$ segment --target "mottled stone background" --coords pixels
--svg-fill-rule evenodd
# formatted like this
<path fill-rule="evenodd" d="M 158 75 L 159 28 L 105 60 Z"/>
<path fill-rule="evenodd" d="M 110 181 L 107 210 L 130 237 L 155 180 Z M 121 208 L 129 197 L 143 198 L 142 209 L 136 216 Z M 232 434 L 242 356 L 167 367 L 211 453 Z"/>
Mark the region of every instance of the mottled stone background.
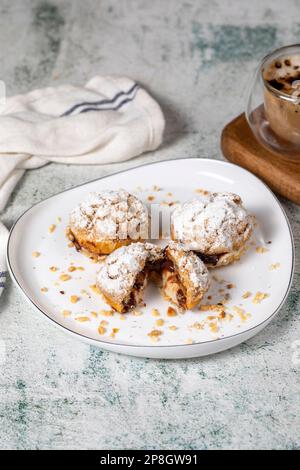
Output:
<path fill-rule="evenodd" d="M 299 448 L 299 366 L 292 361 L 292 343 L 299 338 L 299 263 L 298 259 L 293 287 L 286 304 L 274 321 L 261 333 L 246 343 L 229 351 L 207 358 L 169 362 L 138 359 L 110 354 L 71 339 L 34 314 L 11 282 L 0 300 L 0 338 L 6 349 L 6 362 L 0 365 L 0 448 L 99 448 L 158 448 L 271 448 L 284 449 Z M 299 41 L 300 27 L 300 6 L 297 0 L 277 1 L 184 0 L 58 1 L 0 0 L 0 78 L 6 82 L 8 95 L 38 87 L 67 82 L 82 83 L 95 74 L 126 74 L 143 83 L 161 103 L 167 119 L 165 143 L 160 150 L 123 164 L 92 167 L 58 166 L 53 164 L 28 173 L 16 189 L 2 217 L 9 227 L 22 212 L 33 204 L 59 191 L 97 177 L 148 161 L 180 157 L 203 157 L 222 158 L 219 147 L 220 133 L 225 123 L 244 109 L 248 80 L 259 58 L 275 47 Z M 282 200 L 293 229 L 297 249 L 300 242 L 299 207 Z"/>

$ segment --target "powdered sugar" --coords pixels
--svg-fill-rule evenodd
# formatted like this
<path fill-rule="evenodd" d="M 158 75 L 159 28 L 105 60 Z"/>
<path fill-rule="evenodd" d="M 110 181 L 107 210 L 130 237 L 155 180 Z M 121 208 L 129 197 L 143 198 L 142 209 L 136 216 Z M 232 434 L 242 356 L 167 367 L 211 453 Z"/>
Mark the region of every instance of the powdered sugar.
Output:
<path fill-rule="evenodd" d="M 214 254 L 227 253 L 240 247 L 248 238 L 252 229 L 251 224 L 251 218 L 243 207 L 240 197 L 232 193 L 212 193 L 206 197 L 196 198 L 185 203 L 176 208 L 172 215 L 172 232 L 173 238 L 183 243 L 187 249 L 198 251 L 207 254 Z"/>
<path fill-rule="evenodd" d="M 171 241 L 168 246 L 168 251 L 171 255 L 173 260 L 177 266 L 179 275 L 183 276 L 189 279 L 190 288 L 191 288 L 195 291 L 201 290 L 206 291 L 209 286 L 209 273 L 205 265 L 196 254 L 191 251 L 187 250 L 184 244 Z"/>
<path fill-rule="evenodd" d="M 147 262 L 151 262 L 152 263 L 162 258 L 162 251 L 160 247 L 147 243 L 143 244 L 138 242 L 118 249 L 108 256 L 101 266 L 97 275 L 97 283 L 101 291 L 108 294 L 121 303 L 134 286 L 137 275 L 143 270 Z"/>
<path fill-rule="evenodd" d="M 80 230 L 88 230 L 89 236 L 98 241 L 109 239 L 125 239 L 128 237 L 132 239 L 144 238 L 147 234 L 148 222 L 147 210 L 140 200 L 123 189 L 116 191 L 108 190 L 97 193 L 90 193 L 86 199 L 73 209 L 70 216 L 70 226 L 73 231 Z"/>

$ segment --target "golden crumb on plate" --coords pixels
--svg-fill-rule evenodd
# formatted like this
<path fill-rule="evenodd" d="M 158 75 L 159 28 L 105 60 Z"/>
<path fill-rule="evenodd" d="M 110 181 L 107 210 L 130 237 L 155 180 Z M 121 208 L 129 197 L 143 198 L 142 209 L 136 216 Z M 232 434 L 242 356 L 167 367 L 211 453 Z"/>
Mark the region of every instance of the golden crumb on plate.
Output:
<path fill-rule="evenodd" d="M 198 330 L 202 330 L 204 328 L 204 324 L 200 322 L 197 322 L 193 323 L 191 326 L 190 324 L 190 328 L 192 328 Z"/>
<path fill-rule="evenodd" d="M 161 319 L 156 320 L 156 323 L 155 321 L 156 326 L 163 326 L 165 322 L 164 320 L 160 318 Z"/>
<path fill-rule="evenodd" d="M 101 326 L 107 326 L 108 325 L 108 321 L 104 320 L 101 320 L 100 325 Z"/>
<path fill-rule="evenodd" d="M 167 316 L 172 317 L 177 316 L 177 312 L 176 309 L 172 308 L 174 307 L 169 306 L 167 310 Z"/>
<path fill-rule="evenodd" d="M 171 325 L 171 327 L 170 325 L 168 329 L 171 331 L 175 331 L 179 328 L 175 325 Z"/>
<path fill-rule="evenodd" d="M 80 299 L 77 295 L 71 295 L 70 298 L 70 302 L 74 304 L 78 302 Z"/>
<path fill-rule="evenodd" d="M 249 291 L 245 291 L 243 295 L 242 296 L 243 299 L 246 299 L 250 297 L 251 296 L 251 292 Z"/>
<path fill-rule="evenodd" d="M 257 246 L 255 250 L 256 252 L 262 254 L 268 251 L 270 251 L 266 248 L 261 246 Z"/>
<path fill-rule="evenodd" d="M 33 251 L 32 253 L 32 257 L 37 258 L 42 254 L 38 251 Z"/>
<path fill-rule="evenodd" d="M 104 327 L 100 325 L 98 328 L 98 332 L 100 335 L 104 335 L 106 332 L 106 328 L 104 328 Z"/>
<path fill-rule="evenodd" d="M 210 323 L 209 324 L 209 325 L 211 332 L 216 333 L 219 331 L 219 327 L 217 323 L 218 322 L 212 322 Z"/>
<path fill-rule="evenodd" d="M 48 292 L 48 288 L 47 287 L 43 287 L 39 290 L 41 290 L 41 292 L 46 293 L 44 292 Z"/>
<path fill-rule="evenodd" d="M 112 333 L 111 331 L 110 337 L 114 338 L 117 333 L 119 332 L 119 328 L 112 328 Z"/>
<path fill-rule="evenodd" d="M 59 276 L 59 280 L 63 281 L 67 281 L 71 279 L 71 276 L 67 274 L 63 274 Z"/>
<path fill-rule="evenodd" d="M 86 316 L 77 316 L 79 317 L 75 317 L 75 321 L 76 320 L 80 322 L 85 322 L 90 321 L 90 318 Z"/>
<path fill-rule="evenodd" d="M 133 316 L 141 316 L 142 314 L 142 312 L 138 310 L 133 310 L 132 313 Z"/>
<path fill-rule="evenodd" d="M 72 265 L 68 268 L 68 272 L 72 272 L 76 271 L 76 267 Z"/>
<path fill-rule="evenodd" d="M 161 316 L 160 315 L 160 311 L 159 313 L 158 309 L 155 308 L 151 310 L 151 315 L 155 317 Z"/>
<path fill-rule="evenodd" d="M 99 313 L 104 316 L 113 316 L 114 314 L 115 313 L 111 310 L 103 310 L 105 309 L 101 310 L 100 311 Z"/>
<path fill-rule="evenodd" d="M 202 195 L 206 196 L 210 194 L 210 191 L 202 189 L 203 188 L 197 188 L 196 190 L 195 188 L 195 192 Z"/>
<path fill-rule="evenodd" d="M 49 232 L 52 233 L 55 231 L 56 227 L 56 225 L 55 224 L 51 224 L 49 228 Z"/>
<path fill-rule="evenodd" d="M 193 344 L 194 341 L 190 338 L 188 339 L 187 339 L 185 343 L 188 344 Z"/>
<path fill-rule="evenodd" d="M 97 294 L 101 294 L 100 290 L 95 283 L 94 285 L 90 285 L 90 289 L 95 293 Z"/>
<path fill-rule="evenodd" d="M 154 200 L 155 198 L 155 196 L 151 195 L 150 194 L 147 198 L 148 201 L 150 202 Z"/>
<path fill-rule="evenodd" d="M 237 306 L 234 306 L 233 309 L 239 316 L 242 321 L 245 321 L 250 317 L 252 316 L 250 314 L 245 312 L 245 310 Z"/>
<path fill-rule="evenodd" d="M 259 292 L 257 292 L 254 297 L 252 301 L 254 304 L 258 304 L 262 302 L 261 301 L 270 296 L 268 295 L 270 294 Z"/>
<path fill-rule="evenodd" d="M 280 267 L 280 263 L 278 262 L 276 263 L 274 263 L 270 265 L 269 269 L 270 271 L 278 269 Z"/>
<path fill-rule="evenodd" d="M 152 338 L 152 337 L 156 338 L 162 335 L 164 333 L 160 330 L 155 329 L 153 330 L 152 331 L 148 333 L 148 336 Z"/>
<path fill-rule="evenodd" d="M 97 312 L 93 311 L 91 311 L 91 316 L 95 318 L 97 318 L 98 314 Z"/>
<path fill-rule="evenodd" d="M 209 311 L 224 312 L 224 306 L 221 304 L 208 304 L 204 305 L 200 305 L 199 310 L 202 311 Z"/>
<path fill-rule="evenodd" d="M 62 310 L 62 313 L 64 317 L 66 317 L 70 316 L 72 312 L 69 310 Z"/>
<path fill-rule="evenodd" d="M 58 271 L 59 268 L 55 266 L 51 266 L 50 268 L 49 266 L 49 270 L 52 272 L 54 272 Z"/>

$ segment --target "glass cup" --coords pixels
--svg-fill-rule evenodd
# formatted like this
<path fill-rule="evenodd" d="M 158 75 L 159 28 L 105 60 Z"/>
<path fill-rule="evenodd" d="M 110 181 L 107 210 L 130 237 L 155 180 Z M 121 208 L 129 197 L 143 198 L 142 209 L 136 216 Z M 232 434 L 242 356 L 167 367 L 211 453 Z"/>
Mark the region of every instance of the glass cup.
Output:
<path fill-rule="evenodd" d="M 263 58 L 256 71 L 253 83 L 249 94 L 246 112 L 247 121 L 254 134 L 260 143 L 270 150 L 284 157 L 300 162 L 300 44 L 280 48 Z"/>

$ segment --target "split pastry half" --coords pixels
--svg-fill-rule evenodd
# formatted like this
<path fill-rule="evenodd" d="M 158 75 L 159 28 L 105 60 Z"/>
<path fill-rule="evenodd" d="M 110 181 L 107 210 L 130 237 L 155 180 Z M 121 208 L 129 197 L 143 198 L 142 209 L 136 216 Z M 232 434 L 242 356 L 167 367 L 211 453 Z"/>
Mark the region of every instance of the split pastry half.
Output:
<path fill-rule="evenodd" d="M 106 301 L 112 308 L 120 313 L 125 313 L 143 303 L 143 293 L 148 281 L 152 274 L 160 270 L 161 264 L 164 258 L 164 253 L 161 248 L 150 243 L 143 243 L 137 242 L 130 245 L 119 248 L 109 255 L 101 265 L 97 275 L 97 285 Z"/>
<path fill-rule="evenodd" d="M 164 297 L 176 305 L 182 310 L 192 309 L 200 302 L 209 287 L 209 274 L 205 265 L 198 256 L 191 251 L 187 251 L 182 243 L 171 242 L 165 249 L 165 261 L 162 268 L 162 292 Z"/>

